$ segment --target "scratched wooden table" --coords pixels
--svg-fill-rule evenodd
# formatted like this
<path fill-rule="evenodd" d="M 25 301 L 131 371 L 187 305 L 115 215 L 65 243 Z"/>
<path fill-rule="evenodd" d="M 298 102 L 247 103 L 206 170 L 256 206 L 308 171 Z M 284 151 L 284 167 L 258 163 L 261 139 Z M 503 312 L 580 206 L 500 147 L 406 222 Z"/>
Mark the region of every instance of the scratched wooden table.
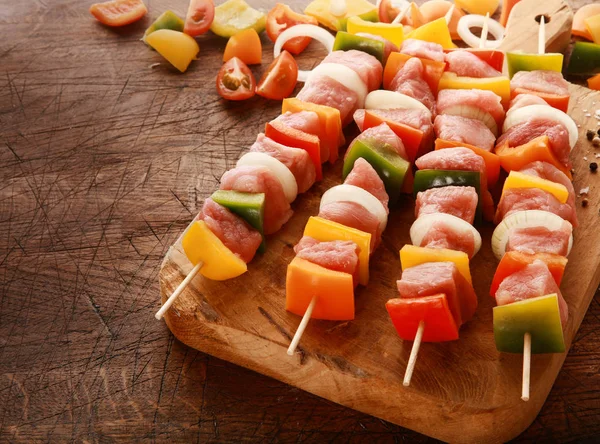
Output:
<path fill-rule="evenodd" d="M 279 104 L 256 99 L 240 104 L 224 104 L 215 94 L 214 81 L 225 42 L 211 35 L 200 38 L 201 59 L 181 76 L 138 40 L 147 24 L 168 7 L 183 15 L 187 1 L 148 1 L 150 14 L 144 21 L 121 30 L 109 30 L 96 23 L 87 12 L 89 1 L 65 0 L 0 1 L 0 441 L 101 441 L 148 440 L 182 442 L 291 441 L 431 441 L 424 436 L 332 403 L 183 346 L 152 315 L 158 307 L 158 271 L 163 255 L 217 184 L 219 176 L 237 159 L 266 121 L 278 115 Z M 600 436 L 600 296 L 595 297 L 541 415 L 517 441 L 591 441 Z M 303 58 L 306 65 L 321 53 L 317 44 Z M 274 2 L 263 1 L 252 3 L 266 8 Z"/>

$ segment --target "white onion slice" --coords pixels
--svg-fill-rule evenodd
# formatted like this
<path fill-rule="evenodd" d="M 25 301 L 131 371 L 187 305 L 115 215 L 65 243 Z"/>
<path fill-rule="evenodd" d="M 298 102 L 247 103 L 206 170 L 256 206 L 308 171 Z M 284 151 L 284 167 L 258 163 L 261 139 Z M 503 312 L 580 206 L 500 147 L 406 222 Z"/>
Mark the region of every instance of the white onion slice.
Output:
<path fill-rule="evenodd" d="M 473 256 L 475 256 L 480 249 L 482 244 L 481 234 L 470 224 L 466 221 L 456 216 L 444 213 L 433 213 L 421 216 L 415 220 L 410 229 L 410 235 L 412 244 L 416 246 L 420 246 L 423 239 L 430 229 L 432 224 L 436 222 L 441 222 L 456 232 L 462 233 L 467 232 L 471 232 L 474 240 L 474 249 Z"/>
<path fill-rule="evenodd" d="M 419 109 L 427 112 L 431 118 L 431 111 L 423 104 L 419 101 L 409 96 L 394 91 L 384 90 L 375 90 L 368 94 L 365 101 L 365 109 Z"/>
<path fill-rule="evenodd" d="M 382 232 L 386 228 L 388 216 L 387 212 L 381 201 L 367 191 L 357 186 L 346 184 L 342 184 L 333 187 L 326 191 L 321 198 L 320 209 L 329 203 L 338 202 L 353 202 L 365 208 L 370 213 L 374 215 L 379 221 L 379 227 Z"/>
<path fill-rule="evenodd" d="M 321 63 L 312 70 L 306 82 L 309 83 L 314 76 L 321 75 L 326 76 L 338 82 L 348 89 L 349 89 L 357 93 L 358 98 L 357 109 L 364 108 L 365 99 L 368 93 L 368 90 L 366 85 L 358 74 L 353 70 L 345 65 L 334 63 Z"/>
<path fill-rule="evenodd" d="M 248 152 L 239 159 L 236 166 L 263 166 L 269 169 L 277 178 L 281 184 L 286 198 L 289 203 L 293 202 L 297 196 L 298 190 L 297 183 L 291 171 L 281 162 L 275 158 L 261 152 Z"/>
<path fill-rule="evenodd" d="M 457 32 L 462 40 L 468 45 L 473 48 L 481 48 L 498 49 L 500 46 L 504 37 L 505 29 L 500 23 L 493 19 L 488 19 L 488 33 L 494 36 L 495 40 L 492 41 L 486 40 L 484 46 L 481 46 L 481 38 L 474 35 L 470 28 L 475 27 L 483 28 L 486 17 L 482 15 L 472 14 L 467 14 L 460 18 L 457 27 Z"/>
<path fill-rule="evenodd" d="M 518 124 L 526 122 L 529 119 L 534 117 L 539 118 L 548 119 L 561 124 L 568 130 L 569 136 L 569 144 L 572 150 L 578 139 L 578 129 L 576 124 L 570 116 L 563 112 L 557 109 L 547 105 L 529 105 L 515 110 L 509 113 L 503 125 L 503 132 Z"/>
<path fill-rule="evenodd" d="M 572 228 L 571 224 L 563 219 L 559 216 L 553 213 L 541 210 L 526 210 L 513 213 L 504 219 L 495 229 L 492 238 L 492 249 L 495 256 L 499 260 L 503 257 L 506 251 L 506 246 L 508 242 L 509 233 L 512 228 L 525 228 L 544 227 L 552 231 L 560 230 L 565 222 Z M 573 241 L 572 233 L 569 242 L 567 255 L 571 252 Z"/>
<path fill-rule="evenodd" d="M 467 105 L 455 105 L 444 110 L 442 114 L 454 115 L 469 118 L 480 120 L 482 122 L 491 130 L 495 137 L 498 137 L 498 126 L 495 120 L 491 114 L 479 108 L 473 106 Z"/>
<path fill-rule="evenodd" d="M 330 32 L 318 26 L 309 24 L 298 24 L 300 25 L 295 25 L 283 31 L 278 37 L 274 45 L 274 59 L 280 55 L 283 45 L 288 41 L 294 38 L 301 37 L 309 37 L 321 42 L 330 54 L 333 50 L 335 38 Z M 311 71 L 303 70 L 298 70 L 298 82 L 306 82 Z"/>

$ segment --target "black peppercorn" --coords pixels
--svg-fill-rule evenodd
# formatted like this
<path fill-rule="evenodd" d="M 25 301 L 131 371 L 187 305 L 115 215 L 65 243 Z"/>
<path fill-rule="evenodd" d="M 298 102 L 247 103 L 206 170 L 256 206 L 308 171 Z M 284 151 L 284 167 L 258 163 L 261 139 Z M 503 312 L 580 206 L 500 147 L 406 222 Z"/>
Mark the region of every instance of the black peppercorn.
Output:
<path fill-rule="evenodd" d="M 581 202 L 582 207 L 587 207 L 588 203 L 588 199 L 587 198 L 583 198 Z"/>
<path fill-rule="evenodd" d="M 589 128 L 586 132 L 586 137 L 588 141 L 592 141 L 593 137 L 594 139 L 595 134 L 593 130 L 589 130 Z"/>
<path fill-rule="evenodd" d="M 589 165 L 589 167 L 590 171 L 595 173 L 598 169 L 598 163 L 596 162 L 591 162 Z"/>

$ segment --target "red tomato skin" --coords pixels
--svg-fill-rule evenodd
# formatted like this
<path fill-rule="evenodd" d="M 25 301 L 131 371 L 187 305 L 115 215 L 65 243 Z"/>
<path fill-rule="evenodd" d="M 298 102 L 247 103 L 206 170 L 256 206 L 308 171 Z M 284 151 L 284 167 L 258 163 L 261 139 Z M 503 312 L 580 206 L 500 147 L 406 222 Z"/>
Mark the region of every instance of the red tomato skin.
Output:
<path fill-rule="evenodd" d="M 279 3 L 277 3 L 269 12 L 267 16 L 266 33 L 271 41 L 275 42 L 279 34 L 290 27 L 299 24 L 312 24 L 318 26 L 317 20 L 313 17 L 294 12 L 289 6 Z M 307 47 L 311 40 L 309 37 L 298 37 L 287 41 L 282 48 L 293 54 L 298 55 Z"/>
<path fill-rule="evenodd" d="M 190 0 L 190 2 L 186 16 L 183 32 L 193 37 L 201 35 L 208 31 L 214 19 L 215 11 L 215 7 L 212 0 Z"/>
<path fill-rule="evenodd" d="M 246 64 L 236 57 L 233 57 L 221 67 L 216 80 L 217 93 L 224 99 L 232 101 L 240 101 L 248 99 L 255 95 L 256 83 L 254 76 Z M 231 84 L 240 82 L 236 89 L 230 89 Z M 246 87 L 243 82 L 247 83 Z"/>
<path fill-rule="evenodd" d="M 257 94 L 268 99 L 277 100 L 282 100 L 290 96 L 293 92 L 297 82 L 298 72 L 298 67 L 296 61 L 290 53 L 284 50 L 269 66 L 267 70 L 263 75 L 256 89 Z"/>
<path fill-rule="evenodd" d="M 115 27 L 124 26 L 133 23 L 146 15 L 147 9 L 142 0 L 113 0 L 102 3 L 98 3 L 91 5 L 89 11 L 95 18 L 103 24 L 108 26 Z"/>

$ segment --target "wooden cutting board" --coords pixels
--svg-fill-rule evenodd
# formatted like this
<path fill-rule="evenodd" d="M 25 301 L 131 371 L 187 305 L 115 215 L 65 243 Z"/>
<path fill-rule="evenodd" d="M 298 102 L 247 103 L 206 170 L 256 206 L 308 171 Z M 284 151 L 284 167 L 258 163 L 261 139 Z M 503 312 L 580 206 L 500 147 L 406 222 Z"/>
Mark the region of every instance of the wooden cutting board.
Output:
<path fill-rule="evenodd" d="M 423 344 L 410 388 L 401 386 L 412 343 L 399 340 L 383 304 L 397 295 L 395 282 L 400 276 L 399 249 L 410 241 L 408 233 L 414 218 L 414 202 L 406 196 L 397 211 L 392 211 L 382 243 L 372 258 L 370 284 L 356 290 L 356 319 L 351 322 L 311 321 L 294 356 L 290 358 L 285 352 L 301 318 L 284 310 L 286 266 L 294 256 L 293 247 L 300 238 L 308 217 L 317 214 L 320 197 L 324 191 L 341 182 L 340 163 L 325 170 L 325 179 L 295 201 L 293 218 L 280 232 L 268 238 L 268 251 L 250 263 L 248 273 L 231 281 L 213 282 L 197 276 L 165 317 L 168 327 L 179 340 L 194 348 L 277 379 L 330 400 L 445 441 L 460 442 L 503 442 L 516 436 L 529 426 L 542 407 L 567 354 L 534 355 L 532 365 L 531 401 L 520 400 L 522 355 L 499 354 L 495 348 L 492 329 L 492 302 L 488 289 L 497 264 L 489 246 L 493 225 L 480 226 L 484 245 L 471 264 L 475 289 L 479 297 L 479 308 L 474 318 L 460 330 L 460 340 L 451 343 Z M 579 141 L 572 154 L 575 171 L 575 190 L 590 186 L 588 207 L 577 206 L 580 225 L 575 232 L 575 241 L 562 287 L 571 314 L 565 330 L 566 343 L 569 347 L 600 281 L 600 246 L 598 182 L 588 167 L 596 151 L 584 136 L 586 128 L 600 128 L 593 114 L 600 106 L 600 94 L 574 84 L 571 88 L 571 115 L 581 128 Z M 163 302 L 191 269 L 178 241 L 169 251 L 163 262 L 160 274 L 161 297 Z M 546 41 L 556 41 L 554 30 Z"/>

